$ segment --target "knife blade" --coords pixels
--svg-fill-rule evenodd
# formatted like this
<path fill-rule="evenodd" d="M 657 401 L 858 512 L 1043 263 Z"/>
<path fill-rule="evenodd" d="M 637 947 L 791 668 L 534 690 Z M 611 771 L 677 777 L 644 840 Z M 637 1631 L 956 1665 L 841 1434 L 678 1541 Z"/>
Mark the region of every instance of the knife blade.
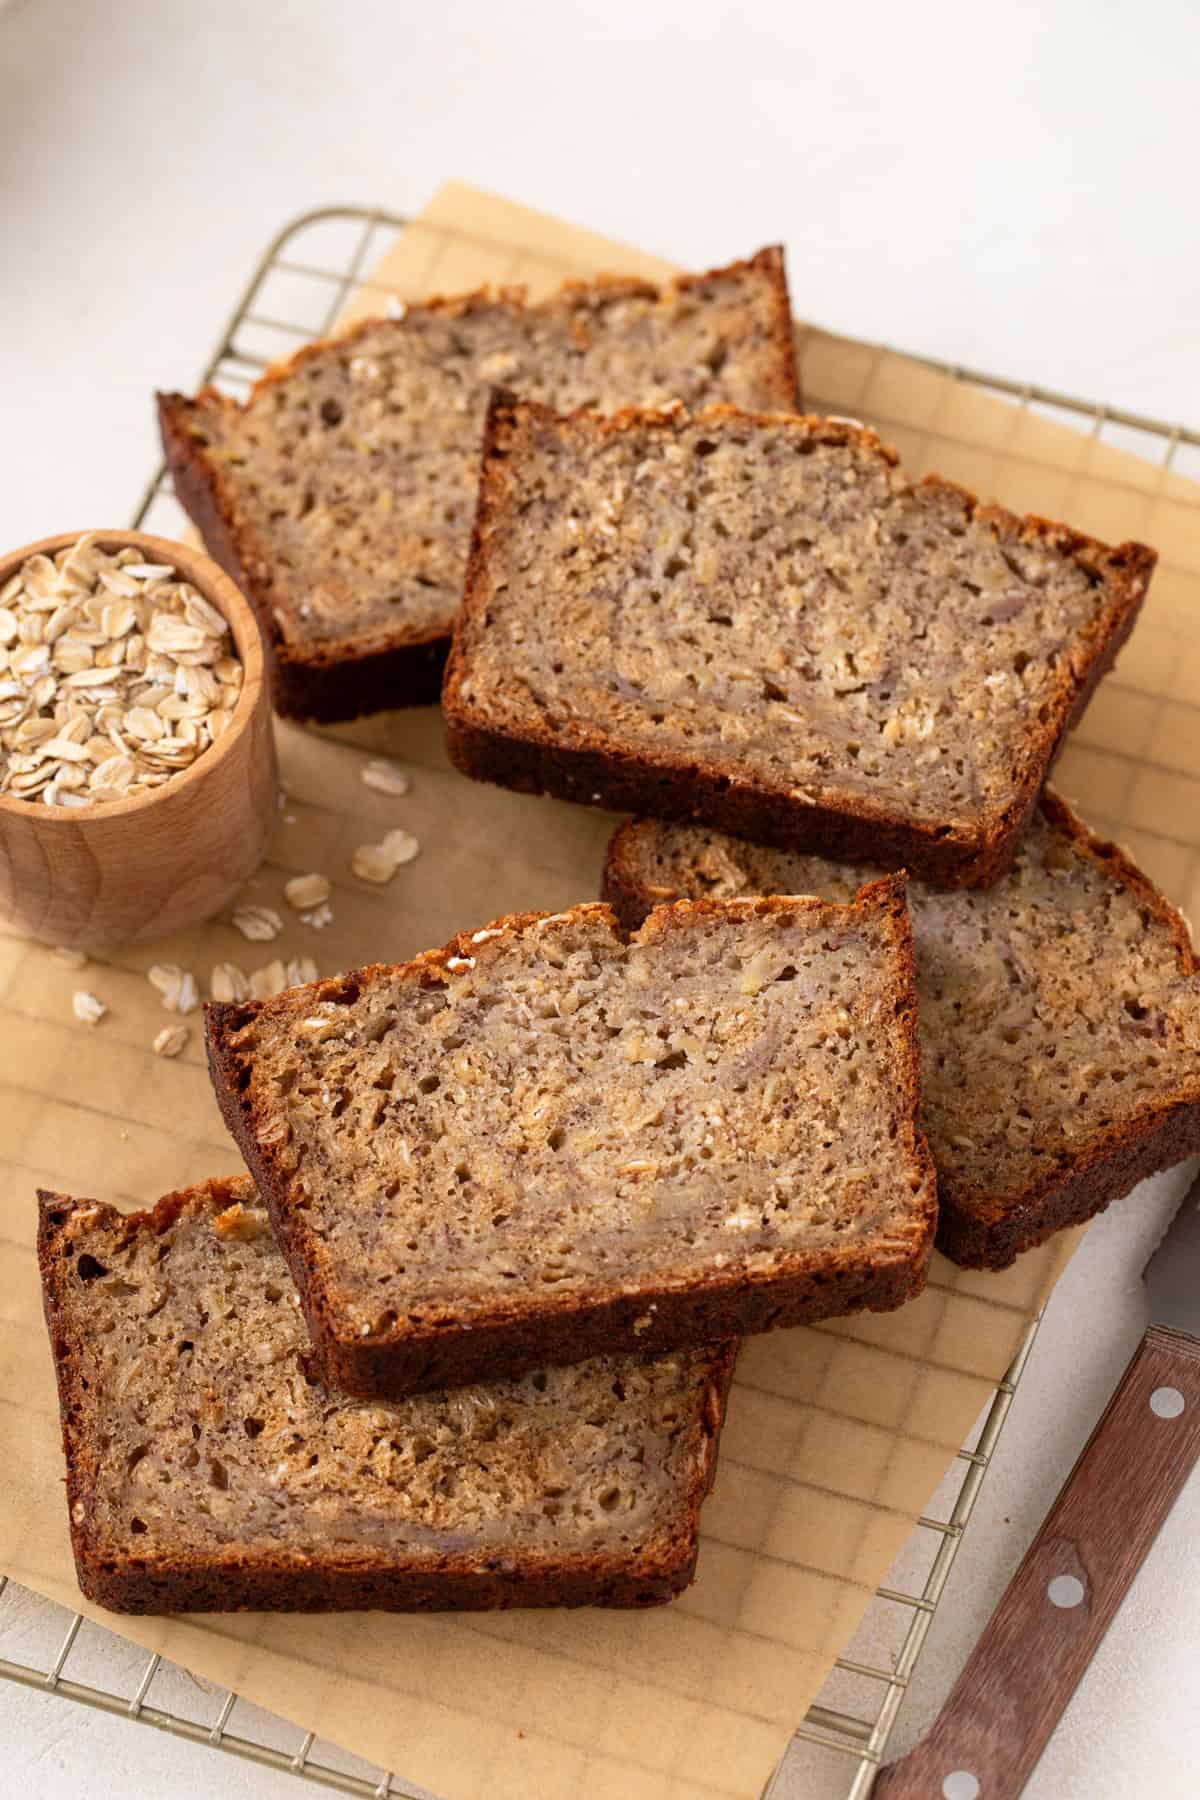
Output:
<path fill-rule="evenodd" d="M 907 1756 L 879 1770 L 872 1791 L 874 1800 L 1017 1800 L 1089 1662 L 1200 1454 L 1200 1181 L 1197 1176 L 1143 1272 L 1151 1322 L 1100 1420 L 990 1619 L 928 1735 Z"/>
<path fill-rule="evenodd" d="M 1200 1339 L 1200 1179 L 1199 1175 L 1185 1196 L 1144 1269 L 1143 1278 L 1147 1288 L 1152 1322 Z"/>

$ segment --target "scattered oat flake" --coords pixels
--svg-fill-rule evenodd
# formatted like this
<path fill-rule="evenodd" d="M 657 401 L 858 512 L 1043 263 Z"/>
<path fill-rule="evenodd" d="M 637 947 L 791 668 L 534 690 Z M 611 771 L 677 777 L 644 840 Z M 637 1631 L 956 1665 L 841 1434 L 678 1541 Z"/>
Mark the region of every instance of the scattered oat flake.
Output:
<path fill-rule="evenodd" d="M 395 763 L 385 759 L 375 759 L 367 762 L 361 771 L 361 779 L 367 787 L 391 796 L 400 797 L 408 793 L 411 785 L 408 775 Z"/>
<path fill-rule="evenodd" d="M 153 1039 L 153 1049 L 155 1054 L 161 1057 L 172 1058 L 180 1054 L 189 1039 L 190 1031 L 186 1025 L 166 1026 Z"/>
<path fill-rule="evenodd" d="M 77 990 L 73 996 L 73 1010 L 77 1019 L 88 1025 L 95 1025 L 104 1017 L 108 1010 L 107 1005 L 94 994 L 86 990 Z"/>
<path fill-rule="evenodd" d="M 237 908 L 232 915 L 232 924 L 250 941 L 271 941 L 282 931 L 283 921 L 279 914 L 271 908 L 254 905 Z"/>
<path fill-rule="evenodd" d="M 310 910 L 327 902 L 333 890 L 328 878 L 318 872 L 293 876 L 285 885 L 284 892 L 288 904 L 298 911 Z"/>
<path fill-rule="evenodd" d="M 391 880 L 398 866 L 396 860 L 385 851 L 382 845 L 364 844 L 355 851 L 351 860 L 351 872 L 360 879 L 375 884 L 384 884 Z"/>
<path fill-rule="evenodd" d="M 248 996 L 248 980 L 243 970 L 237 965 L 230 962 L 223 962 L 214 966 L 210 980 L 210 993 L 214 1001 L 228 1003 L 244 1001 Z"/>
<path fill-rule="evenodd" d="M 200 998 L 195 978 L 191 972 L 176 964 L 155 964 L 147 972 L 149 981 L 160 993 L 165 1010 L 188 1014 L 199 1006 Z"/>
<path fill-rule="evenodd" d="M 248 981 L 250 998 L 257 1000 L 269 999 L 285 991 L 288 985 L 287 972 L 282 959 L 275 959 L 271 963 L 250 972 Z"/>
<path fill-rule="evenodd" d="M 415 859 L 419 852 L 420 846 L 416 836 L 402 829 L 394 829 L 386 834 L 382 841 L 381 847 L 393 860 L 398 866 L 408 863 Z"/>
<path fill-rule="evenodd" d="M 67 946 L 56 946 L 54 954 L 70 968 L 77 969 L 84 967 L 89 959 L 84 951 Z"/>
<path fill-rule="evenodd" d="M 286 966 L 287 977 L 289 986 L 307 985 L 319 979 L 319 971 L 315 960 L 308 956 L 300 956 L 289 960 Z"/>
<path fill-rule="evenodd" d="M 387 883 L 400 866 L 413 860 L 420 850 L 418 840 L 409 832 L 397 829 L 387 833 L 379 844 L 363 844 L 355 852 L 351 861 L 352 872 L 362 880 L 378 884 Z"/>
<path fill-rule="evenodd" d="M 181 984 L 183 972 L 181 966 L 173 964 L 154 964 L 147 972 L 147 979 L 165 998 L 169 995 L 173 997 Z"/>

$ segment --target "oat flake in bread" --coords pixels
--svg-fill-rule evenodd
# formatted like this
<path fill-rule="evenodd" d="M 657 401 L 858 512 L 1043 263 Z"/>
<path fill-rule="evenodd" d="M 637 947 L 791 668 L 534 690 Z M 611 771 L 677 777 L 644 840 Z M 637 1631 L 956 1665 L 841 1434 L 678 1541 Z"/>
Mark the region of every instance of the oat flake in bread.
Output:
<path fill-rule="evenodd" d="M 1118 847 L 1094 837 L 1061 798 L 1047 792 L 1007 874 L 991 888 L 939 893 L 914 880 L 907 890 L 914 931 L 922 1061 L 922 1119 L 938 1171 L 938 1246 L 963 1266 L 1001 1268 L 1057 1230 L 1081 1223 L 1155 1172 L 1200 1150 L 1200 971 L 1185 921 Z M 645 820 L 622 825 L 609 844 L 603 892 L 628 930 L 655 906 L 683 897 L 752 895 L 804 887 L 832 899 L 849 899 L 872 871 L 820 858 L 755 846 L 700 826 Z"/>
<path fill-rule="evenodd" d="M 393 1404 L 352 1400 L 317 1383 L 296 1294 L 251 1182 L 243 1179 L 211 1182 L 166 1197 L 150 1212 L 124 1216 L 106 1205 L 43 1193 L 38 1253 L 61 1406 L 71 1535 L 80 1584 L 89 1598 L 116 1611 L 432 1609 L 575 1605 L 641 1606 L 666 1601 L 688 1584 L 696 1561 L 700 1507 L 712 1478 L 735 1346 L 718 1344 L 660 1359 L 613 1357 Z"/>
<path fill-rule="evenodd" d="M 936 476 L 912 484 L 873 432 L 823 419 L 733 411 L 559 415 L 501 395 L 490 411 L 471 564 L 443 696 L 449 754 L 463 772 L 510 787 L 664 817 L 697 820 L 754 841 L 906 869 L 940 886 L 987 885 L 1010 863 L 1055 752 L 1134 623 L 1155 562 L 1154 552 L 1134 542 L 1112 548 L 1066 527 L 988 506 Z"/>
<path fill-rule="evenodd" d="M 402 965 L 368 967 L 265 1001 L 207 1008 L 209 1061 L 219 1102 L 270 1210 L 330 1383 L 351 1392 L 401 1394 L 619 1350 L 650 1351 L 905 1302 L 923 1287 L 936 1214 L 932 1166 L 916 1124 L 917 1058 L 910 933 L 902 879 L 880 880 L 848 907 L 812 900 L 705 901 L 658 909 L 628 941 L 604 904 L 505 918 Z"/>
<path fill-rule="evenodd" d="M 479 450 L 489 390 L 499 382 L 564 408 L 726 401 L 748 406 L 794 408 L 799 401 L 792 325 L 782 251 L 768 247 L 750 259 L 662 286 L 619 277 L 569 284 L 546 300 L 529 303 L 521 289 L 488 290 L 410 305 L 398 317 L 367 320 L 341 336 L 307 346 L 266 373 L 243 405 L 211 388 L 197 396 L 159 395 L 160 423 L 176 493 L 203 535 L 208 549 L 253 603 L 273 659 L 273 698 L 279 712 L 326 721 L 436 701 L 453 619 L 460 602 L 478 480 Z"/>

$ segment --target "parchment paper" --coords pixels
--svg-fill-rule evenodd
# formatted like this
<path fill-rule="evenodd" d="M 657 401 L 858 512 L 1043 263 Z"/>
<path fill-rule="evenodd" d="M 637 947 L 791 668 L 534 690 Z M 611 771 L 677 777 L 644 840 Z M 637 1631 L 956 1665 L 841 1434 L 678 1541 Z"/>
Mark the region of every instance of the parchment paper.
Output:
<path fill-rule="evenodd" d="M 1064 1238 L 1000 1276 L 966 1274 L 937 1258 L 927 1294 L 901 1312 L 750 1340 L 741 1358 L 695 1586 L 675 1605 L 639 1615 L 594 1612 L 419 1618 L 372 1615 L 122 1620 L 86 1606 L 75 1585 L 66 1528 L 56 1402 L 31 1249 L 37 1184 L 140 1206 L 173 1187 L 238 1167 L 203 1074 L 199 1018 L 178 1061 L 154 1058 L 149 1043 L 166 1019 L 144 973 L 152 961 L 180 961 L 206 986 L 212 965 L 310 953 L 325 974 L 369 959 L 400 958 L 511 909 L 563 906 L 596 893 L 609 816 L 472 784 L 448 769 L 435 711 L 391 715 L 325 734 L 282 726 L 279 743 L 288 796 L 272 851 L 247 896 L 279 908 L 288 926 L 274 944 L 249 944 L 225 921 L 73 971 L 47 949 L 0 937 L 0 1568 L 203 1676 L 451 1799 L 588 1795 L 597 1800 L 677 1800 L 756 1795 L 990 1392 L 1072 1247 Z M 801 327 L 805 391 L 812 409 L 855 414 L 882 428 L 915 469 L 935 468 L 1014 505 L 1064 517 L 1105 537 L 1142 536 L 1164 552 L 1144 621 L 1063 758 L 1059 781 L 1096 825 L 1117 831 L 1177 900 L 1200 899 L 1200 650 L 1192 640 L 1200 601 L 1200 488 L 896 356 Z M 412 297 L 498 279 L 544 287 L 601 269 L 665 274 L 666 264 L 456 183 L 442 190 L 347 310 L 377 310 L 384 286 Z M 385 889 L 367 889 L 348 873 L 351 851 L 397 824 L 416 832 L 423 850 Z M 334 925 L 320 932 L 299 923 L 281 898 L 287 876 L 314 869 L 335 880 Z M 362 785 L 365 747 L 397 755 L 413 772 L 410 795 L 389 800 Z M 112 1009 L 93 1031 L 74 1020 L 70 996 L 86 985 Z M 714 263 L 756 249 L 731 237 L 712 245 Z M 803 308 L 803 270 L 796 268 L 792 298 Z"/>

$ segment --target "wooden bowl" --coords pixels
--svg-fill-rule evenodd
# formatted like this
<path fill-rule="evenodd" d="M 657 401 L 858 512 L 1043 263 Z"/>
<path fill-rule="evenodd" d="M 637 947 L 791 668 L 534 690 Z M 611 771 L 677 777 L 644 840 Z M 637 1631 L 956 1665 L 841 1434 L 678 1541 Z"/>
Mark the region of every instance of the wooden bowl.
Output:
<path fill-rule="evenodd" d="M 233 582 L 204 553 L 178 542 L 134 531 L 97 532 L 99 546 L 109 551 L 131 546 L 145 562 L 171 565 L 226 617 L 245 676 L 231 722 L 213 746 L 160 787 L 130 798 L 70 809 L 0 795 L 0 926 L 59 945 L 96 950 L 166 935 L 213 915 L 236 893 L 261 860 L 278 819 L 278 775 L 261 639 L 251 608 Z M 0 558 L 0 589 L 25 560 L 39 552 L 52 556 L 84 534 L 72 531 L 32 543 Z"/>

